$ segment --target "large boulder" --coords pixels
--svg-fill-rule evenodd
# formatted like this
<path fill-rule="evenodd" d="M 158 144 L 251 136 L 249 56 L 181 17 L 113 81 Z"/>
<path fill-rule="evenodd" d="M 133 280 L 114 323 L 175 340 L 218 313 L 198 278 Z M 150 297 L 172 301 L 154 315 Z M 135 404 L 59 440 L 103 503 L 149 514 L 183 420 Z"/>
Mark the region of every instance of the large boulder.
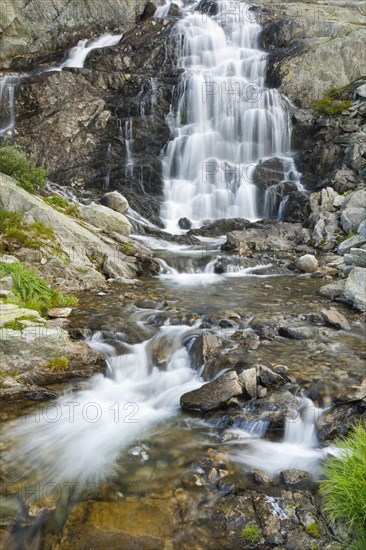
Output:
<path fill-rule="evenodd" d="M 129 204 L 126 198 L 121 195 L 118 191 L 114 191 L 105 194 L 101 199 L 102 205 L 122 214 L 126 213 L 129 208 Z"/>
<path fill-rule="evenodd" d="M 316 257 L 310 254 L 306 254 L 306 255 L 300 257 L 296 262 L 296 266 L 300 271 L 308 273 L 312 273 L 316 271 L 318 269 L 318 265 L 319 265 L 317 260 Z"/>
<path fill-rule="evenodd" d="M 344 232 L 348 234 L 356 232 L 361 223 L 366 219 L 366 190 L 359 190 L 352 193 L 347 197 L 342 206 L 342 210 L 340 223 Z"/>
<path fill-rule="evenodd" d="M 201 335 L 196 338 L 192 345 L 190 349 L 190 354 L 192 361 L 193 367 L 198 370 L 199 369 L 210 360 L 214 358 L 219 354 L 221 350 L 223 345 L 222 340 L 210 332 L 204 331 Z"/>
<path fill-rule="evenodd" d="M 132 227 L 127 218 L 122 214 L 102 205 L 90 205 L 81 207 L 80 211 L 82 219 L 95 226 L 101 229 L 106 233 L 116 232 L 126 236 L 130 234 Z"/>
<path fill-rule="evenodd" d="M 227 405 L 228 401 L 234 397 L 242 395 L 243 391 L 243 387 L 240 382 L 237 373 L 233 371 L 230 371 L 220 376 L 215 380 L 204 385 L 200 388 L 182 395 L 180 399 L 180 405 L 185 410 L 199 411 L 203 413 L 211 412 L 224 407 Z"/>

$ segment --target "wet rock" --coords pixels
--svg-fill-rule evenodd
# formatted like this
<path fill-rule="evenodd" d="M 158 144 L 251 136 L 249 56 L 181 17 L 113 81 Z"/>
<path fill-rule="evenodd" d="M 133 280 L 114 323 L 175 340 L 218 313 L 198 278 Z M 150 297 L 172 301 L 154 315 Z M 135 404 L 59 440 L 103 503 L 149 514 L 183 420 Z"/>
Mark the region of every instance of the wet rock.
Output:
<path fill-rule="evenodd" d="M 184 217 L 185 218 L 180 218 L 178 222 L 178 226 L 182 229 L 184 230 L 188 230 L 191 229 L 192 225 L 192 223 L 188 218 Z"/>
<path fill-rule="evenodd" d="M 265 398 L 267 396 L 268 392 L 267 388 L 264 387 L 260 385 L 258 385 L 257 388 L 257 397 L 260 398 Z"/>
<path fill-rule="evenodd" d="M 283 484 L 288 488 L 292 490 L 300 490 L 309 489 L 313 484 L 314 480 L 309 472 L 295 469 L 288 469 L 280 472 L 280 479 Z"/>
<path fill-rule="evenodd" d="M 266 188 L 282 182 L 287 179 L 291 179 L 288 174 L 293 167 L 293 163 L 288 159 L 278 157 L 274 157 L 269 159 L 259 161 L 254 171 L 253 178 L 255 183 Z"/>
<path fill-rule="evenodd" d="M 280 520 L 274 512 L 272 504 L 265 495 L 253 494 L 253 501 L 254 507 L 259 518 L 262 529 L 262 533 L 267 545 L 279 546 L 283 544 L 284 540 L 283 534 L 281 532 L 281 525 Z"/>
<path fill-rule="evenodd" d="M 352 426 L 361 421 L 366 421 L 366 403 L 364 398 L 363 400 L 339 405 L 334 405 L 321 416 L 316 423 L 317 436 L 321 441 L 328 442 L 340 437 L 346 435 Z"/>
<path fill-rule="evenodd" d="M 216 357 L 222 350 L 223 345 L 222 340 L 210 332 L 205 331 L 196 338 L 192 345 L 190 349 L 190 355 L 192 360 L 192 364 L 194 368 L 198 370 L 206 363 L 210 360 Z"/>
<path fill-rule="evenodd" d="M 306 254 L 298 259 L 296 262 L 296 266 L 300 271 L 308 273 L 312 273 L 316 271 L 318 269 L 318 265 L 319 265 L 317 260 L 314 256 L 310 254 Z"/>
<path fill-rule="evenodd" d="M 261 485 L 270 485 L 274 484 L 272 479 L 269 475 L 264 472 L 260 470 L 254 470 L 253 473 L 253 478 L 255 482 Z"/>
<path fill-rule="evenodd" d="M 52 318 L 65 318 L 69 317 L 72 311 L 72 308 L 53 308 L 48 312 L 48 316 Z"/>
<path fill-rule="evenodd" d="M 252 332 L 248 332 L 244 331 L 242 337 L 242 344 L 245 349 L 254 350 L 258 349 L 260 345 L 260 337 L 256 334 Z"/>
<path fill-rule="evenodd" d="M 250 398 L 257 398 L 257 371 L 255 367 L 251 368 L 243 371 L 239 375 L 239 379 L 244 386 L 246 391 Z"/>
<path fill-rule="evenodd" d="M 351 328 L 349 323 L 345 317 L 340 312 L 333 308 L 328 309 L 321 309 L 321 315 L 328 325 L 332 326 L 338 329 L 347 331 Z"/>
<path fill-rule="evenodd" d="M 366 312 L 366 268 L 356 267 L 351 270 L 351 271 L 345 283 L 344 295 L 347 300 L 349 300 L 356 309 L 362 312 Z"/>
<path fill-rule="evenodd" d="M 303 326 L 299 326 L 283 325 L 279 327 L 279 335 L 285 338 L 293 339 L 298 340 L 303 340 L 312 338 L 313 332 L 310 327 Z"/>
<path fill-rule="evenodd" d="M 274 371 L 267 367 L 263 365 L 255 365 L 256 370 L 258 378 L 262 385 L 268 388 L 271 387 L 277 387 L 285 384 L 286 382 L 285 378 L 279 374 L 275 373 Z"/>
<path fill-rule="evenodd" d="M 278 335 L 278 324 L 275 322 L 262 323 L 260 322 L 256 322 L 252 323 L 251 327 L 258 335 L 261 339 L 271 340 L 277 337 Z"/>
<path fill-rule="evenodd" d="M 121 195 L 118 191 L 114 191 L 105 194 L 101 200 L 102 205 L 120 213 L 125 214 L 129 208 L 129 204 L 126 198 Z"/>
<path fill-rule="evenodd" d="M 242 395 L 243 387 L 240 383 L 237 373 L 233 371 L 231 371 L 222 375 L 215 380 L 204 385 L 200 388 L 187 393 L 181 396 L 180 403 L 181 407 L 185 410 L 195 410 L 204 413 L 213 411 L 225 407 L 231 398 Z"/>
<path fill-rule="evenodd" d="M 242 230 L 249 226 L 251 222 L 245 219 L 241 218 L 230 218 L 228 219 L 220 219 L 208 224 L 204 225 L 198 229 L 193 229 L 189 231 L 188 235 L 197 236 L 215 237 L 223 235 L 236 230 Z"/>

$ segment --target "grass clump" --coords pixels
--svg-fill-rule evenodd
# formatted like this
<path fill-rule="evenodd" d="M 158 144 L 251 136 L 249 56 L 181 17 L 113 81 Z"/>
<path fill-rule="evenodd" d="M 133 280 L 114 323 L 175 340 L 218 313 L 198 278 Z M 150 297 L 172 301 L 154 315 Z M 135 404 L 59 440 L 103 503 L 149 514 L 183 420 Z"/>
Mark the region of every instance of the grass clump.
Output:
<path fill-rule="evenodd" d="M 80 214 L 78 206 L 76 203 L 69 203 L 64 197 L 57 195 L 53 195 L 55 196 L 45 198 L 43 199 L 47 204 L 51 206 L 58 211 L 67 215 L 79 218 Z"/>
<path fill-rule="evenodd" d="M 35 222 L 31 224 L 27 224 L 24 220 L 22 215 L 14 212 L 4 211 L 0 211 L 0 233 L 4 235 L 14 245 L 32 249 L 39 249 L 46 241 L 50 241 L 54 242 L 56 237 L 52 228 L 48 227 L 43 222 Z"/>
<path fill-rule="evenodd" d="M 61 292 L 52 290 L 46 281 L 41 278 L 34 270 L 28 268 L 19 262 L 8 263 L 0 262 L 0 278 L 7 275 L 12 275 L 14 288 L 12 290 L 17 298 L 11 302 L 15 302 L 19 307 L 23 307 L 37 311 L 44 315 L 51 307 L 64 307 L 70 305 L 76 306 L 78 302 L 77 298 L 64 296 Z"/>
<path fill-rule="evenodd" d="M 321 483 L 320 492 L 324 500 L 324 508 L 332 522 L 344 521 L 349 531 L 352 542 L 350 548 L 361 550 L 366 548 L 366 428 L 365 424 L 358 423 L 346 438 L 337 443 L 342 454 L 340 457 L 330 457 L 325 466 L 326 479 Z"/>
<path fill-rule="evenodd" d="M 240 536 L 243 541 L 246 542 L 255 543 L 260 541 L 261 539 L 261 535 L 260 531 L 258 527 L 254 525 L 250 526 L 248 526 L 244 528 L 241 532 Z"/>
<path fill-rule="evenodd" d="M 341 114 L 346 110 L 350 108 L 353 103 L 349 100 L 337 100 L 330 97 L 327 97 L 320 100 L 314 102 L 313 107 L 314 110 L 322 114 L 333 116 Z"/>
<path fill-rule="evenodd" d="M 30 193 L 34 193 L 37 189 L 45 187 L 47 180 L 47 170 L 42 167 L 36 166 L 32 157 L 28 158 L 26 154 L 17 146 L 6 145 L 0 149 L 0 172 L 1 172 L 10 176 L 17 180 L 20 186 Z"/>
<path fill-rule="evenodd" d="M 315 538 L 321 538 L 321 533 L 318 524 L 314 522 L 309 525 L 308 526 L 306 529 L 306 533 L 312 537 Z"/>
<path fill-rule="evenodd" d="M 57 356 L 47 363 L 47 368 L 53 372 L 67 370 L 69 366 L 69 359 L 63 357 Z"/>

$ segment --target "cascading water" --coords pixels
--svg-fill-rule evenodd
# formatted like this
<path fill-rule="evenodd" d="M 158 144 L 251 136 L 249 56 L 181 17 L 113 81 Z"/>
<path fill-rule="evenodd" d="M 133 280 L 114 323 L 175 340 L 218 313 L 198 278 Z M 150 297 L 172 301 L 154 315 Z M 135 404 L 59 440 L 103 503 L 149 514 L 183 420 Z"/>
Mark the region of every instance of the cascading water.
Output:
<path fill-rule="evenodd" d="M 179 87 L 179 98 L 175 113 L 170 120 L 173 138 L 166 148 L 163 159 L 164 181 L 164 202 L 161 215 L 169 231 L 174 232 L 178 230 L 177 221 L 186 216 L 197 226 L 205 219 L 241 217 L 253 220 L 260 218 L 262 210 L 257 202 L 257 189 L 252 180 L 253 170 L 259 159 L 275 156 L 288 157 L 290 149 L 291 125 L 284 101 L 276 90 L 265 88 L 266 55 L 259 47 L 260 26 L 247 16 L 249 12 L 246 6 L 238 2 L 223 2 L 218 2 L 218 13 L 211 17 L 191 10 L 176 26 L 176 33 L 180 38 L 179 64 L 184 70 Z"/>

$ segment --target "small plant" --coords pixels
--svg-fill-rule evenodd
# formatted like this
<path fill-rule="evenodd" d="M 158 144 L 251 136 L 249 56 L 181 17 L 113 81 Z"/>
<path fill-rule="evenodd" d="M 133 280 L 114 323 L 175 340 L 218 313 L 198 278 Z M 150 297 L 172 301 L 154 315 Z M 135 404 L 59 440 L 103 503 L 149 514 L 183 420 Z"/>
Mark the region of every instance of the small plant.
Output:
<path fill-rule="evenodd" d="M 47 312 L 51 307 L 63 307 L 71 305 L 74 306 L 78 304 L 77 298 L 72 296 L 68 297 L 64 296 L 60 291 L 55 291 L 51 289 L 47 282 L 42 279 L 34 270 L 28 268 L 19 262 L 8 263 L 0 262 L 0 278 L 6 275 L 11 275 L 13 280 L 13 292 L 16 296 L 15 300 L 10 300 L 10 302 L 16 303 L 19 307 L 23 307 L 37 311 L 43 314 Z"/>
<path fill-rule="evenodd" d="M 313 103 L 313 109 L 318 112 L 324 114 L 332 116 L 340 114 L 351 107 L 352 103 L 350 100 L 338 100 L 331 97 L 326 97 Z"/>
<path fill-rule="evenodd" d="M 63 357 L 57 356 L 47 363 L 47 368 L 53 372 L 67 370 L 69 366 L 69 359 Z"/>
<path fill-rule="evenodd" d="M 306 533 L 312 537 L 315 538 L 319 538 L 321 537 L 321 533 L 318 524 L 314 522 L 309 525 L 308 526 L 306 529 Z"/>
<path fill-rule="evenodd" d="M 337 443 L 342 454 L 340 457 L 330 457 L 325 466 L 326 479 L 321 483 L 320 492 L 324 499 L 324 509 L 329 515 L 330 520 L 334 523 L 340 520 L 345 522 L 352 538 L 352 548 L 359 550 L 365 549 L 366 534 L 366 429 L 364 424 L 358 423 L 346 438 Z"/>
<path fill-rule="evenodd" d="M 47 171 L 42 167 L 37 167 L 32 157 L 28 158 L 24 152 L 17 146 L 6 145 L 0 149 L 0 172 L 8 175 L 16 179 L 20 186 L 30 193 L 34 192 L 39 188 L 45 187 L 47 180 Z"/>
<path fill-rule="evenodd" d="M 257 526 L 253 525 L 252 526 L 248 526 L 242 529 L 240 537 L 245 542 L 255 543 L 260 541 L 261 539 L 261 535 L 260 531 Z"/>
<path fill-rule="evenodd" d="M 130 255 L 134 254 L 134 250 L 133 246 L 129 243 L 125 243 L 123 246 L 123 250 L 126 255 Z"/>
<path fill-rule="evenodd" d="M 3 327 L 6 329 L 17 331 L 21 331 L 24 327 L 18 320 L 14 320 L 6 322 Z"/>

